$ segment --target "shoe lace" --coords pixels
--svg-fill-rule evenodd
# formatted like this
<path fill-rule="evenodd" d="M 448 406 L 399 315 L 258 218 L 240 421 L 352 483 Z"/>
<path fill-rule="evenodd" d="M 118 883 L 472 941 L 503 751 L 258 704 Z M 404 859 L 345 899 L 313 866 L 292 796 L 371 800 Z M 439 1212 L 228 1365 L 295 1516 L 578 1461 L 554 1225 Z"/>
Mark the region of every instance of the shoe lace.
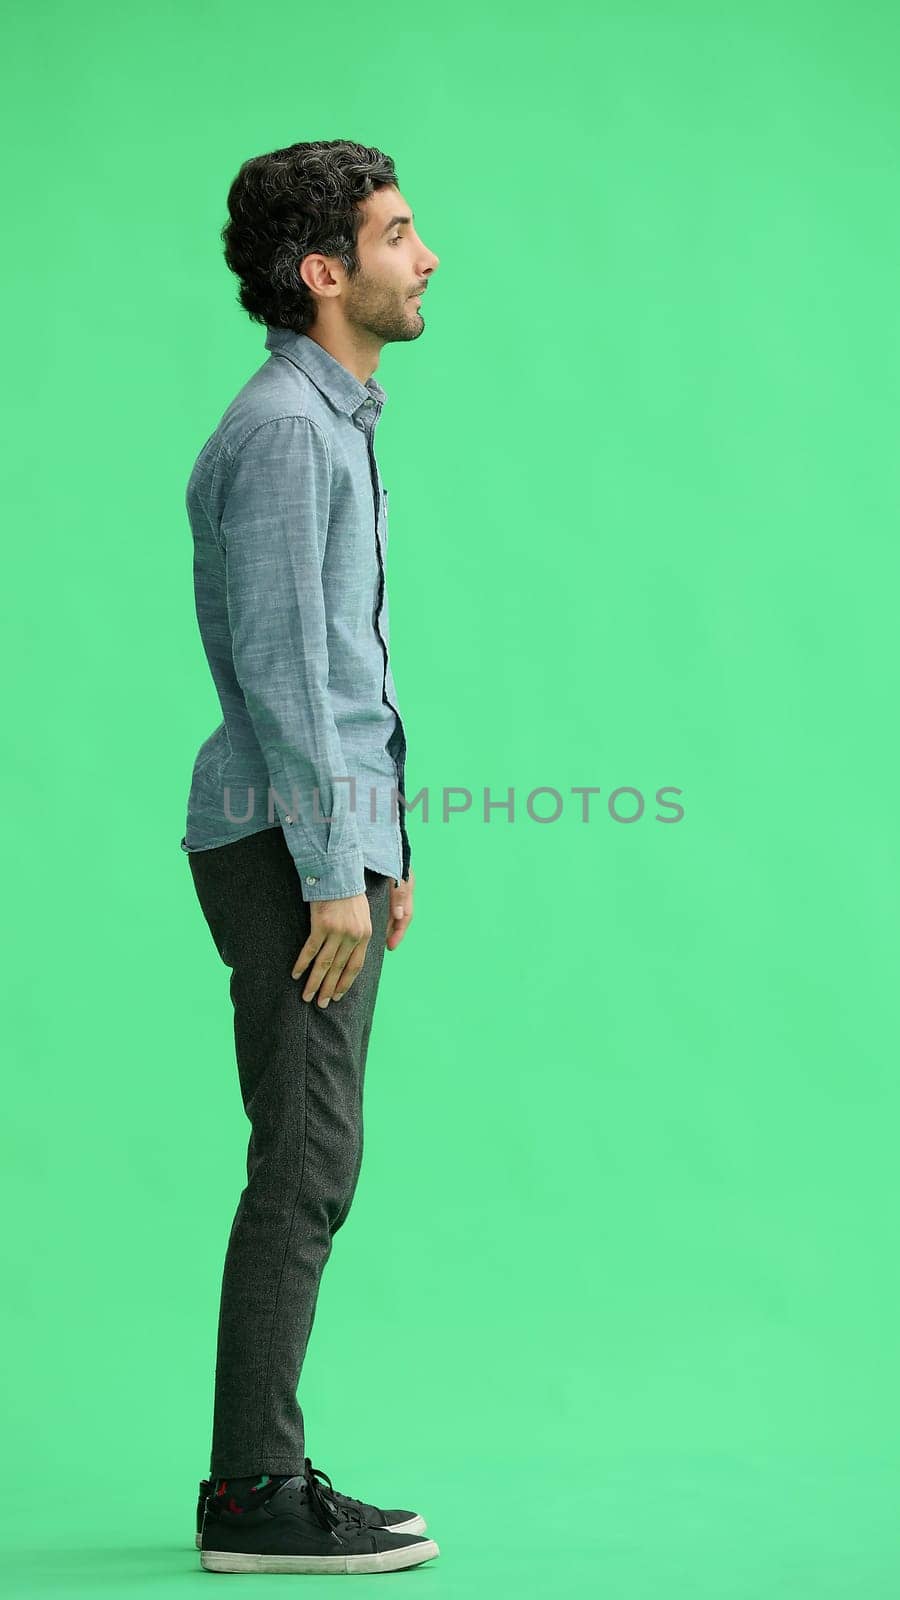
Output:
<path fill-rule="evenodd" d="M 303 1474 L 307 1486 L 311 1510 L 328 1530 L 337 1528 L 342 1522 L 351 1522 L 361 1527 L 366 1525 L 364 1515 L 353 1506 L 362 1506 L 363 1502 L 354 1500 L 352 1505 L 347 1503 L 353 1498 L 345 1495 L 341 1504 L 334 1497 L 335 1493 L 332 1481 L 327 1473 L 314 1467 L 309 1457 L 305 1457 Z M 322 1486 L 327 1483 L 327 1490 Z"/>

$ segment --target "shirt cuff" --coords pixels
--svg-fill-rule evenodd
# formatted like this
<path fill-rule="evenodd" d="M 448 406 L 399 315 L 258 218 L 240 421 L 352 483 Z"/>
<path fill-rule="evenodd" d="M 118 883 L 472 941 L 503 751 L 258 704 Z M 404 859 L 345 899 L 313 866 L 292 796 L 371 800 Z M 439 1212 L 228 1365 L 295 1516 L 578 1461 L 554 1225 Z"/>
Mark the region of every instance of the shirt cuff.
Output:
<path fill-rule="evenodd" d="M 294 863 L 298 873 L 304 902 L 352 897 L 366 892 L 364 858 L 361 849 L 351 849 L 343 852 L 312 858 L 307 855 L 294 856 Z"/>

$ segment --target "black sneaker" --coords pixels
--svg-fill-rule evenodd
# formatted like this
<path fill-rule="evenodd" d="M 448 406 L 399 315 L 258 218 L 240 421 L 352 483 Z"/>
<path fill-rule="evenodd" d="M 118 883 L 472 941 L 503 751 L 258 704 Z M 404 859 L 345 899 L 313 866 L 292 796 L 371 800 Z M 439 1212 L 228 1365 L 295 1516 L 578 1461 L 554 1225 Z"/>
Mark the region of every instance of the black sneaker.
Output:
<path fill-rule="evenodd" d="M 201 1567 L 213 1572 L 338 1573 L 371 1573 L 409 1568 L 440 1555 L 436 1541 L 369 1524 L 358 1506 L 340 1501 L 320 1484 L 307 1457 L 303 1474 L 290 1477 L 260 1501 L 241 1511 L 228 1511 L 218 1506 L 214 1495 L 207 1496 L 200 1543 Z"/>
<path fill-rule="evenodd" d="M 362 1514 L 367 1525 L 396 1532 L 422 1534 L 427 1528 L 426 1520 L 420 1514 L 404 1509 L 394 1509 L 386 1510 L 334 1490 L 328 1475 L 313 1466 L 308 1456 L 305 1460 L 304 1473 L 309 1472 L 327 1481 L 330 1497 L 341 1505 L 354 1508 Z M 201 1534 L 206 1498 L 214 1492 L 214 1481 L 204 1478 L 199 1481 L 195 1539 L 196 1548 L 201 1548 Z"/>

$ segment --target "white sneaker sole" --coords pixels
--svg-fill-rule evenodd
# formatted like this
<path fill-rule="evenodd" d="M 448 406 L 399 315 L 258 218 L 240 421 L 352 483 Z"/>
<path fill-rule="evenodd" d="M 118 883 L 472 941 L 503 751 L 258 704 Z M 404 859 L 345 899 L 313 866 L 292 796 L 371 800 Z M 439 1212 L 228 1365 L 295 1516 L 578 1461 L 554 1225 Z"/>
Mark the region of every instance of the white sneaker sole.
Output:
<path fill-rule="evenodd" d="M 329 1556 L 238 1553 L 201 1550 L 201 1567 L 207 1571 L 233 1573 L 291 1573 L 295 1574 L 356 1573 L 372 1573 L 405 1569 L 439 1556 L 439 1546 L 431 1538 L 417 1545 L 377 1552 Z"/>

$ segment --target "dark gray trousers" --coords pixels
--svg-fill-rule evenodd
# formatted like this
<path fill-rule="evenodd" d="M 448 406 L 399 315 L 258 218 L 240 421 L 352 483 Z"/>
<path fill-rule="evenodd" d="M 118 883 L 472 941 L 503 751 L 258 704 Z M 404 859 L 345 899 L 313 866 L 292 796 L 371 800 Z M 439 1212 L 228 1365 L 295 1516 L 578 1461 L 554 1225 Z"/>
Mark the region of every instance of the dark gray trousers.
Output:
<path fill-rule="evenodd" d="M 301 997 L 310 969 L 295 981 L 289 973 L 310 931 L 310 907 L 302 898 L 299 877 L 279 825 L 216 848 L 187 853 L 196 893 L 220 957 L 231 972 L 235 1048 L 242 1100 L 251 1128 L 247 1156 L 247 1182 L 237 1205 L 225 1256 L 219 1316 L 210 1476 L 231 1477 L 302 1472 L 306 1452 L 302 1411 L 297 1398 L 299 1377 L 313 1321 L 320 1278 L 335 1234 L 346 1219 L 360 1172 L 363 1144 L 363 1088 L 366 1057 L 387 932 L 390 878 L 366 868 L 365 879 L 373 932 L 362 968 L 345 996 L 324 1008 Z"/>

